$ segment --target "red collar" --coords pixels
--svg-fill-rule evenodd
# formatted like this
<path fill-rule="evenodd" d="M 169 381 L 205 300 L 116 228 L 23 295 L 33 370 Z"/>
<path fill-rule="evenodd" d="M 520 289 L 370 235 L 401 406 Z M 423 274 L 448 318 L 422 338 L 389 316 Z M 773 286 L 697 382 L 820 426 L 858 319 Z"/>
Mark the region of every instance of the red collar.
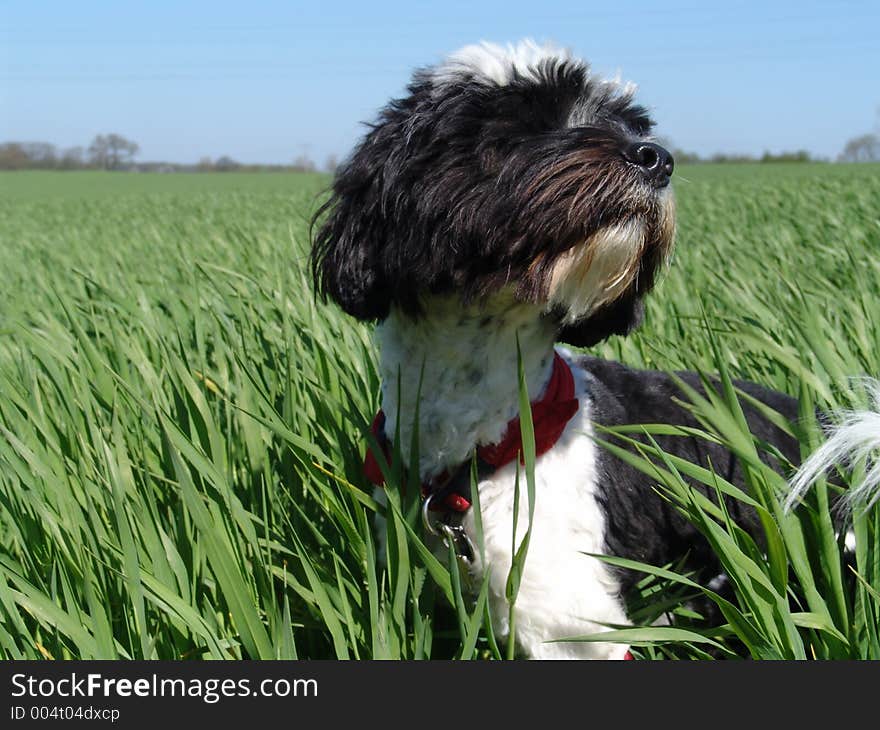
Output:
<path fill-rule="evenodd" d="M 575 396 L 574 378 L 569 366 L 558 353 L 554 353 L 554 361 L 551 377 L 543 395 L 539 400 L 531 402 L 531 408 L 536 447 L 536 456 L 540 456 L 550 450 L 559 439 L 568 422 L 578 410 L 579 404 Z M 497 469 L 511 462 L 521 454 L 522 446 L 519 416 L 509 420 L 502 440 L 495 444 L 478 446 L 477 458 L 491 467 Z M 382 450 L 387 464 L 391 464 L 391 446 L 384 432 L 385 414 L 381 409 L 374 419 L 371 430 Z M 378 486 L 385 482 L 374 453 L 368 447 L 364 462 L 364 473 L 371 482 Z M 450 491 L 442 500 L 446 508 L 458 512 L 465 512 L 470 506 L 470 500 L 458 491 Z M 451 480 L 448 472 L 422 485 L 423 496 L 430 495 Z M 452 470 L 452 474 L 459 472 L 461 468 Z"/>

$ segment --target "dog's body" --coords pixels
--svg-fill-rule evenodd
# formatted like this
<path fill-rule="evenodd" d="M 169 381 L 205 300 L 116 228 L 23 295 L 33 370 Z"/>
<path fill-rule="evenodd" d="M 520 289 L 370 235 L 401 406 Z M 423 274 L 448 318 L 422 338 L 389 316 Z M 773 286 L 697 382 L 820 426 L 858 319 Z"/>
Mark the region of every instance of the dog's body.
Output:
<path fill-rule="evenodd" d="M 536 496 L 528 556 L 516 601 L 517 645 L 534 658 L 622 658 L 628 649 L 622 644 L 557 641 L 628 623 L 622 597 L 634 578 L 584 553 L 605 553 L 661 565 L 688 555 L 688 566 L 707 582 L 719 574 L 720 567 L 699 532 L 654 492 L 652 480 L 602 449 L 595 441 L 596 425 L 659 423 L 696 426 L 693 416 L 675 401 L 682 396 L 670 375 L 636 370 L 558 349 L 562 364 L 553 356 L 558 341 L 587 347 L 609 336 L 626 334 L 641 321 L 642 302 L 671 251 L 675 208 L 668 185 L 673 159 L 649 137 L 652 123 L 645 110 L 632 103 L 633 88 L 593 77 L 586 65 L 562 51 L 525 42 L 515 47 L 479 46 L 465 48 L 436 67 L 417 72 L 406 97 L 390 102 L 338 175 L 312 255 L 318 289 L 360 320 L 377 320 L 385 435 L 407 445 L 418 427 L 419 475 L 429 493 L 442 476 L 459 472 L 478 449 L 496 444 L 510 432 L 519 409 L 518 346 L 525 382 L 534 404 L 560 370 L 570 376 L 577 405 L 535 464 Z M 483 543 L 470 566 L 478 578 L 488 571 L 492 614 L 497 633 L 507 633 L 506 586 L 513 553 L 529 523 L 527 498 L 520 496 L 516 540 L 513 534 L 517 458 L 479 475 Z M 660 436 L 657 441 L 668 452 L 711 467 L 734 484 L 743 484 L 735 458 L 721 446 L 689 436 Z M 751 431 L 793 463 L 799 459 L 797 443 L 744 402 Z M 739 383 L 740 388 L 790 419 L 798 412 L 794 400 L 751 384 Z M 458 516 L 465 534 L 477 544 L 473 509 Z M 756 527 L 754 516 L 733 500 L 734 517 L 747 529 Z M 680 376 L 699 389 L 695 374 Z"/>
<path fill-rule="evenodd" d="M 603 625 L 627 623 L 623 599 L 636 575 L 616 570 L 583 553 L 609 554 L 663 566 L 690 553 L 688 566 L 708 582 L 720 573 L 720 566 L 701 534 L 654 491 L 653 481 L 596 445 L 596 426 L 659 423 L 698 427 L 694 417 L 674 400 L 687 400 L 667 373 L 629 369 L 617 363 L 574 354 L 563 348 L 556 348 L 571 369 L 579 408 L 552 449 L 535 460 L 536 498 L 527 560 L 516 602 L 518 646 L 532 658 L 621 658 L 628 648 L 621 644 L 553 641 L 603 631 Z M 467 462 L 476 444 L 497 443 L 518 411 L 517 338 L 528 391 L 537 399 L 550 376 L 556 330 L 535 306 L 501 301 L 492 317 L 493 306 L 463 307 L 454 299 L 432 300 L 418 321 L 393 313 L 378 326 L 386 433 L 399 435 L 402 444 L 410 443 L 415 422 L 405 416 L 398 425 L 394 414 L 413 414 L 419 392 L 420 475 L 426 482 Z M 488 571 L 495 629 L 501 637 L 507 634 L 506 585 L 512 559 L 516 465 L 514 461 L 492 472 L 478 484 L 482 524 L 482 557 L 478 549 L 470 567 L 477 581 Z M 694 437 L 657 436 L 666 451 L 696 463 L 712 463 L 720 476 L 743 487 L 738 462 L 723 447 Z M 743 404 L 754 435 L 779 446 L 788 458 L 796 460 L 796 442 Z M 797 404 L 790 398 L 745 382 L 738 386 L 792 418 Z M 515 545 L 520 545 L 529 522 L 525 486 L 521 488 Z M 731 499 L 728 508 L 743 526 L 758 528 L 754 516 L 742 504 Z M 470 509 L 460 521 L 472 545 L 479 545 L 474 512 Z M 699 390 L 698 377 L 683 372 L 684 380 Z"/>

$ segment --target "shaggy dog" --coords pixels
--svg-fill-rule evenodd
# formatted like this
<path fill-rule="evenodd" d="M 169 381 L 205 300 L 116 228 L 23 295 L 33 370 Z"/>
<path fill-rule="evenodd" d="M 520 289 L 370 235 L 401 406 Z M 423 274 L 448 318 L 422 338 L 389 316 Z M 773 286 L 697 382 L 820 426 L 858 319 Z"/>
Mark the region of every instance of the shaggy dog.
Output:
<path fill-rule="evenodd" d="M 671 376 L 572 353 L 557 342 L 587 348 L 612 335 L 626 335 L 641 321 L 643 300 L 670 256 L 674 237 L 673 158 L 651 135 L 653 123 L 646 109 L 633 102 L 634 87 L 594 76 L 587 65 L 563 50 L 526 41 L 507 48 L 489 44 L 465 47 L 436 66 L 416 71 L 404 97 L 390 101 L 338 172 L 314 242 L 312 260 L 317 289 L 359 320 L 377 322 L 383 406 L 373 429 L 385 455 L 367 454 L 367 471 L 373 481 L 382 482 L 380 460 L 390 458 L 389 442 L 398 437 L 405 451 L 418 428 L 418 469 L 428 527 L 447 536 L 478 580 L 488 572 L 490 609 L 499 635 L 508 633 L 507 581 L 513 554 L 529 523 L 529 499 L 519 498 L 514 541 L 515 480 L 520 461 L 518 352 L 532 407 L 537 456 L 531 538 L 515 606 L 517 649 L 532 658 L 625 658 L 629 648 L 620 644 L 559 641 L 628 623 L 623 598 L 637 577 L 584 554 L 602 553 L 660 565 L 683 559 L 700 581 L 722 580 L 720 565 L 702 535 L 653 489 L 656 482 L 596 445 L 596 426 L 656 423 L 700 426 L 676 400 L 687 400 Z M 656 440 L 668 453 L 711 467 L 731 483 L 744 486 L 738 459 L 718 444 L 688 436 L 660 436 Z M 798 443 L 746 402 L 742 403 L 751 432 L 793 464 L 799 461 Z M 737 382 L 739 389 L 792 420 L 798 415 L 794 399 L 749 383 Z M 475 552 L 476 530 L 470 492 L 471 463 L 477 463 L 483 549 Z M 741 502 L 729 500 L 731 517 L 761 540 L 755 514 Z M 701 381 L 694 373 L 677 374 L 699 391 Z"/>

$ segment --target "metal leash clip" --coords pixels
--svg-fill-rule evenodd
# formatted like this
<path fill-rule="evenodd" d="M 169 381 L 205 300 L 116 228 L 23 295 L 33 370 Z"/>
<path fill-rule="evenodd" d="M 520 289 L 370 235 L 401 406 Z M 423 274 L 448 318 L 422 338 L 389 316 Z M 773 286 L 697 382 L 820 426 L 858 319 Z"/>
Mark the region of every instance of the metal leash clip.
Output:
<path fill-rule="evenodd" d="M 446 512 L 440 520 L 433 521 L 430 514 L 432 501 L 439 494 L 435 492 L 424 499 L 421 512 L 424 527 L 430 534 L 440 537 L 447 547 L 451 546 L 459 560 L 468 565 L 474 561 L 474 546 L 461 525 L 452 525 L 445 521 L 450 518 L 450 513 Z"/>

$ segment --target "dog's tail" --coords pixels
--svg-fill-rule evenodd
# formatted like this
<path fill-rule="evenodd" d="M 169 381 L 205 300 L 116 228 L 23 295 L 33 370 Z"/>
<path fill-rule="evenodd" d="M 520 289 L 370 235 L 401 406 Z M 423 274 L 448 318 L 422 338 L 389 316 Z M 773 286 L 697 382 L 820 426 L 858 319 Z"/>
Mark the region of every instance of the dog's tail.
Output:
<path fill-rule="evenodd" d="M 842 506 L 850 511 L 868 509 L 880 499 L 880 381 L 868 381 L 869 405 L 868 410 L 839 412 L 834 419 L 835 424 L 826 428 L 827 440 L 806 459 L 789 483 L 790 490 L 784 504 L 785 510 L 790 510 L 811 487 L 818 478 L 834 466 L 852 469 L 864 464 L 865 475 L 848 490 L 842 500 Z"/>

